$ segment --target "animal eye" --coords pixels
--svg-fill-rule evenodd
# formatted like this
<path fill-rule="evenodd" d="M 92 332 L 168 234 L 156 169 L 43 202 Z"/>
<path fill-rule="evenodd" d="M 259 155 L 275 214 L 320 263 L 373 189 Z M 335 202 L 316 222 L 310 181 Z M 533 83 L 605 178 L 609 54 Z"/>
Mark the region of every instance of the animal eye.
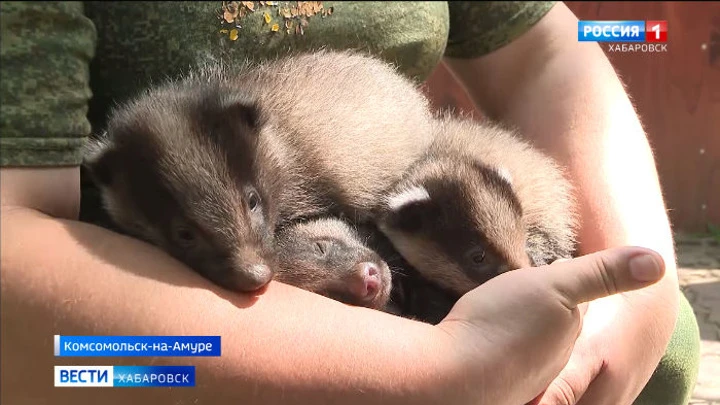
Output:
<path fill-rule="evenodd" d="M 195 239 L 195 234 L 189 229 L 185 227 L 178 227 L 176 230 L 176 235 L 179 241 L 183 242 L 184 243 L 192 243 Z"/>
<path fill-rule="evenodd" d="M 248 206 L 251 211 L 254 211 L 260 206 L 261 200 L 259 196 L 256 191 L 252 190 L 248 193 L 247 201 L 248 199 Z"/>
<path fill-rule="evenodd" d="M 314 244 L 314 248 L 316 253 L 321 256 L 325 256 L 327 254 L 328 248 L 328 241 L 324 241 L 320 240 L 322 241 L 316 241 Z"/>
<path fill-rule="evenodd" d="M 484 260 L 486 255 L 485 250 L 479 250 L 472 253 L 471 258 L 472 262 L 475 264 L 481 264 Z"/>

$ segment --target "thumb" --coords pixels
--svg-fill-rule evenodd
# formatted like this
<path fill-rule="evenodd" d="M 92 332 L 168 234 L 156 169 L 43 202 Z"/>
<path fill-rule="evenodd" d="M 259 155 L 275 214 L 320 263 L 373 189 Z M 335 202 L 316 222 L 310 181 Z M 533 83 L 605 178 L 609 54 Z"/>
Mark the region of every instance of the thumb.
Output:
<path fill-rule="evenodd" d="M 580 304 L 619 293 L 643 288 L 653 284 L 660 280 L 665 272 L 664 259 L 656 252 L 647 248 L 635 247 L 617 247 L 594 253 L 566 261 L 556 262 L 546 267 L 543 273 L 552 288 L 563 298 L 568 308 L 575 308 Z"/>

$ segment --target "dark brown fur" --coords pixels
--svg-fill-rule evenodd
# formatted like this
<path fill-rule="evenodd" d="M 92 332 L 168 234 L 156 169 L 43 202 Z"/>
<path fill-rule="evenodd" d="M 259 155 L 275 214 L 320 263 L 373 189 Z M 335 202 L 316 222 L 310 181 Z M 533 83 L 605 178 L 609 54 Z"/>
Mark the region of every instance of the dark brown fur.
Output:
<path fill-rule="evenodd" d="M 152 91 L 114 111 L 109 123 L 106 137 L 89 144 L 86 150 L 86 165 L 102 192 L 106 209 L 116 223 L 126 231 L 162 248 L 211 280 L 230 289 L 253 290 L 266 284 L 271 279 L 272 253 L 272 226 L 277 215 L 272 204 L 265 204 L 274 191 L 275 184 L 258 175 L 256 150 L 261 122 L 256 110 L 218 83 L 202 85 L 191 83 L 171 83 Z"/>
<path fill-rule="evenodd" d="M 571 256 L 574 250 L 575 213 L 571 186 L 564 176 L 562 169 L 550 158 L 520 139 L 512 132 L 492 124 L 480 124 L 469 119 L 455 118 L 448 115 L 437 121 L 437 137 L 427 154 L 416 163 L 388 195 L 388 203 L 379 213 L 379 227 L 404 257 L 427 278 L 461 295 L 502 272 L 532 265 L 538 266 Z"/>
<path fill-rule="evenodd" d="M 275 264 L 273 237 L 275 230 L 293 222 L 339 212 L 357 219 L 367 219 L 382 194 L 424 150 L 431 139 L 427 102 L 418 89 L 384 62 L 354 53 L 322 51 L 244 67 L 237 71 L 210 64 L 200 71 L 152 89 L 112 112 L 105 139 L 89 143 L 86 153 L 86 166 L 99 186 L 108 212 L 120 228 L 159 246 L 215 282 L 231 289 L 249 291 L 262 287 L 272 275 Z"/>
<path fill-rule="evenodd" d="M 386 312 L 424 322 L 434 324 L 439 323 L 451 310 L 459 296 L 434 282 L 425 278 L 399 254 L 387 237 L 378 230 L 376 226 L 369 225 L 360 227 L 366 244 L 379 254 L 392 270 L 392 288 L 389 301 L 384 310 Z"/>

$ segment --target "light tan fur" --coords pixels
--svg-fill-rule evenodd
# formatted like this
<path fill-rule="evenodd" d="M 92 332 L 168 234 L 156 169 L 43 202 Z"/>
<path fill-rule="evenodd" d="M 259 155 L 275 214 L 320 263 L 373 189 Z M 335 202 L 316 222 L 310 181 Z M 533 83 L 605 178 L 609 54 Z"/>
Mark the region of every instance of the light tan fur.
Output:
<path fill-rule="evenodd" d="M 505 170 L 510 174 L 512 188 L 518 197 L 523 210 L 523 219 L 528 230 L 529 244 L 536 246 L 546 244 L 548 238 L 559 245 L 551 247 L 564 251 L 574 251 L 578 217 L 573 187 L 567 177 L 566 169 L 549 156 L 525 140 L 514 130 L 489 121 L 480 122 L 470 119 L 446 114 L 435 121 L 437 137 L 429 150 L 450 151 L 478 160 L 487 165 Z"/>
<path fill-rule="evenodd" d="M 245 92 L 256 96 L 262 112 L 269 118 L 262 134 L 260 148 L 275 151 L 282 150 L 300 164 L 310 168 L 309 174 L 333 181 L 338 195 L 332 197 L 354 212 L 344 212 L 349 215 L 357 215 L 360 220 L 368 220 L 368 210 L 377 204 L 379 194 L 396 181 L 406 168 L 424 152 L 432 140 L 430 104 L 414 83 L 399 74 L 394 67 L 381 60 L 350 51 L 323 51 L 264 63 L 233 80 Z"/>
<path fill-rule="evenodd" d="M 462 295 L 477 285 L 477 283 L 470 279 L 458 265 L 449 259 L 445 254 L 433 241 L 410 234 L 403 234 L 395 232 L 391 229 L 385 229 L 384 231 L 388 238 L 392 240 L 395 247 L 398 251 L 405 256 L 409 263 L 420 270 L 425 278 L 442 287 L 457 294 L 458 296 Z"/>
<path fill-rule="evenodd" d="M 223 280 L 226 272 L 237 272 L 238 262 L 249 279 L 255 264 L 272 265 L 268 235 L 290 222 L 336 213 L 356 220 L 368 220 L 383 194 L 426 149 L 432 138 L 431 116 L 427 100 L 417 86 L 386 62 L 365 54 L 322 50 L 239 67 L 225 66 L 212 62 L 180 79 L 153 88 L 112 112 L 108 131 L 111 139 L 89 145 L 86 164 L 94 169 L 113 170 L 113 183 L 100 186 L 107 209 L 118 225 L 169 250 L 215 280 Z M 168 235 L 178 235 L 184 221 L 199 229 L 192 255 Z M 147 184 L 161 184 L 164 197 L 151 202 L 141 190 Z M 262 197 L 262 211 L 256 214 L 247 205 L 254 188 Z M 229 281 L 240 289 L 248 289 L 263 280 Z M 145 152 L 145 159 L 136 164 L 133 157 Z M 151 214 L 141 215 L 137 201 Z M 131 175 L 124 171 L 129 165 L 136 165 Z M 164 205 L 175 207 L 164 211 Z"/>
<path fill-rule="evenodd" d="M 519 137 L 516 132 L 489 122 L 480 123 L 464 117 L 447 114 L 438 117 L 434 124 L 435 138 L 425 155 L 417 161 L 388 193 L 378 215 L 378 227 L 412 266 L 426 278 L 460 296 L 495 275 L 518 268 L 546 264 L 560 258 L 569 258 L 574 252 L 577 220 L 573 190 L 561 166 L 548 156 Z"/>

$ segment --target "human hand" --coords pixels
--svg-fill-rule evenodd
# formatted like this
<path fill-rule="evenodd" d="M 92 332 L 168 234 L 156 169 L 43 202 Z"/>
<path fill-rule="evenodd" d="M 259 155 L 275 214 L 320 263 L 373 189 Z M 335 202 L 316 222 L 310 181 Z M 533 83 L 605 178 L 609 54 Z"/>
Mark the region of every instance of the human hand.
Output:
<path fill-rule="evenodd" d="M 468 364 L 467 385 L 477 387 L 482 403 L 505 404 L 524 404 L 537 397 L 560 372 L 567 363 L 581 330 L 582 322 L 580 304 L 619 293 L 649 286 L 662 278 L 665 270 L 663 259 L 653 250 L 635 247 L 622 247 L 607 250 L 543 267 L 521 269 L 502 274 L 468 293 L 459 300 L 450 313 L 438 326 L 448 334 L 455 343 L 459 362 Z"/>
<path fill-rule="evenodd" d="M 619 294 L 615 296 L 598 300 L 589 304 L 587 312 L 583 320 L 582 330 L 567 364 L 544 392 L 528 405 L 630 405 L 648 382 L 666 347 L 666 341 L 659 337 L 658 329 L 662 318 L 652 314 L 671 313 L 674 303 L 671 299 L 660 303 L 655 302 L 652 308 L 639 304 L 640 300 Z M 634 296 L 643 299 L 642 294 Z"/>

